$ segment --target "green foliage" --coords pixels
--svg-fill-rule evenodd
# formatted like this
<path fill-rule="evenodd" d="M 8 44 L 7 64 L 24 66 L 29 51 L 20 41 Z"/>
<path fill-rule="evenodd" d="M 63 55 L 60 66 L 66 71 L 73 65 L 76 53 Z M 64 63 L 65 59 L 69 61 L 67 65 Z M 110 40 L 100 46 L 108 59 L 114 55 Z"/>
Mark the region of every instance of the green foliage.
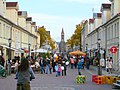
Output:
<path fill-rule="evenodd" d="M 44 27 L 45 26 L 40 27 L 38 30 L 40 33 L 40 47 L 47 41 L 51 47 L 53 51 L 55 48 L 55 43 L 52 39 L 51 37 L 47 32 Z"/>
<path fill-rule="evenodd" d="M 83 21 L 81 24 L 76 25 L 76 28 L 73 35 L 72 35 L 70 39 L 67 40 L 66 44 L 69 45 L 73 50 L 73 47 L 74 45 L 79 46 L 81 45 L 81 30 L 83 29 L 84 23 Z"/>

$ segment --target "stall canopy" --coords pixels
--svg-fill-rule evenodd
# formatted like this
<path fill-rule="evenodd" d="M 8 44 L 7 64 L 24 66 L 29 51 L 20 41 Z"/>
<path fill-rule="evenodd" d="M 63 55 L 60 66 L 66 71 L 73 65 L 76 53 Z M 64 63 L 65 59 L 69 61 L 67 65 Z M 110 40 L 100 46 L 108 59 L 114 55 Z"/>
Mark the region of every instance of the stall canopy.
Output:
<path fill-rule="evenodd" d="M 44 49 L 36 49 L 38 50 L 31 51 L 31 53 L 34 52 L 43 53 L 47 53 L 48 51 Z"/>
<path fill-rule="evenodd" d="M 80 56 L 84 55 L 85 56 L 87 54 L 81 51 L 77 50 L 69 53 L 71 55 L 76 55 Z"/>

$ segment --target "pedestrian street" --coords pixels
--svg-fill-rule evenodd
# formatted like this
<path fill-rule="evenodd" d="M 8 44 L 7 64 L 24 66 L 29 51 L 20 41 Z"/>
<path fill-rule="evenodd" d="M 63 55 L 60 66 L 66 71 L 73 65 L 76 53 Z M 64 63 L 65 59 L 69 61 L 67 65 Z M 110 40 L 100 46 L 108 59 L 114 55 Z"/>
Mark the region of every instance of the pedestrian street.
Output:
<path fill-rule="evenodd" d="M 112 85 L 105 84 L 97 85 L 96 83 L 92 82 L 92 73 L 94 76 L 95 71 L 93 69 L 87 70 L 86 69 L 86 68 L 81 70 L 82 74 L 86 76 L 86 82 L 83 84 L 76 84 L 75 81 L 77 73 L 77 69 L 70 69 L 68 66 L 67 71 L 67 75 L 65 76 L 61 76 L 57 77 L 55 76 L 55 72 L 52 72 L 52 74 L 44 74 L 36 73 L 35 76 L 35 80 L 34 78 L 31 82 L 31 90 L 115 90 L 113 89 L 112 89 Z M 13 73 L 10 77 L 9 75 L 6 79 L 0 79 L 0 90 L 16 90 L 16 86 L 17 80 L 13 78 L 15 78 L 15 76 Z"/>

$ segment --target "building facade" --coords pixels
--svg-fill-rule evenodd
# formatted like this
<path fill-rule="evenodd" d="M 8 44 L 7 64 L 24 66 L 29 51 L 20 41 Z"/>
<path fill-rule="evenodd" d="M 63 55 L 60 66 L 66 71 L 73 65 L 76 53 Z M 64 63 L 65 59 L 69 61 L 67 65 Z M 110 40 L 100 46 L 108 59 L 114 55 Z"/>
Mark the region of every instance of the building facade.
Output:
<path fill-rule="evenodd" d="M 101 53 L 101 58 L 107 59 L 105 58 L 107 57 L 112 57 L 113 59 L 114 70 L 115 68 L 116 70 L 120 68 L 120 62 L 119 64 L 120 60 L 120 12 L 119 14 L 120 10 L 120 1 L 118 0 L 110 0 L 111 2 L 111 4 L 106 4 L 106 3 L 101 5 L 101 20 L 100 20 L 97 22 L 95 22 L 96 18 L 92 17 L 94 18 L 88 21 L 90 22 L 86 24 L 90 27 L 89 29 L 83 28 L 85 30 L 89 32 L 87 35 L 88 47 L 90 47 L 90 50 L 91 56 L 95 56 L 95 55 L 98 51 L 98 39 L 100 39 L 101 40 L 100 45 L 100 50 L 104 51 L 102 52 Z M 118 51 L 116 53 L 112 53 L 110 50 L 110 48 L 113 46 L 117 47 Z M 94 27 L 94 25 L 97 25 L 97 27 Z M 99 23 L 99 25 L 95 24 L 98 23 Z M 83 42 L 82 44 L 84 44 Z"/>
<path fill-rule="evenodd" d="M 1 34 L 0 32 L 0 52 L 5 54 L 4 55 L 5 60 L 8 60 L 8 58 L 13 59 L 16 54 L 19 54 L 20 57 L 22 52 L 25 56 L 29 55 L 31 50 L 34 50 L 35 48 L 39 48 L 40 44 L 40 35 L 38 31 L 37 30 L 36 22 L 34 22 L 32 21 L 32 17 L 28 17 L 27 12 L 28 11 L 19 11 L 19 9 L 18 2 L 5 2 L 5 0 L 0 0 L 0 30 Z M 11 42 L 8 42 L 8 40 L 11 40 Z M 10 55 L 9 53 L 10 51 Z M 26 51 L 28 52 L 25 52 Z"/>

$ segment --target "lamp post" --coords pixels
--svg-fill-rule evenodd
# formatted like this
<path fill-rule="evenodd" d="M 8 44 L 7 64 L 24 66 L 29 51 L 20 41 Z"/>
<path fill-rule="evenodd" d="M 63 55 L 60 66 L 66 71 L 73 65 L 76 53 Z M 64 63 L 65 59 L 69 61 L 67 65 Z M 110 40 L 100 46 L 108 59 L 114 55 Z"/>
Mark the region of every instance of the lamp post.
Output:
<path fill-rule="evenodd" d="M 37 45 L 35 45 L 35 60 L 36 62 L 36 57 L 37 51 L 36 53 L 37 48 Z"/>
<path fill-rule="evenodd" d="M 86 56 L 88 56 L 88 52 L 87 54 L 88 48 L 88 44 L 86 44 Z"/>
<path fill-rule="evenodd" d="M 11 44 L 12 41 L 10 37 L 8 40 L 9 45 L 8 56 L 8 75 L 11 75 L 11 66 L 10 62 L 11 58 L 11 50 L 10 52 Z"/>
<path fill-rule="evenodd" d="M 30 56 L 30 48 L 31 44 L 29 42 L 28 46 L 29 52 L 29 59 L 31 59 Z"/>
<path fill-rule="evenodd" d="M 100 64 L 100 55 L 101 57 L 100 52 L 100 45 L 101 39 L 98 39 L 98 75 L 102 75 L 102 68 Z"/>
<path fill-rule="evenodd" d="M 8 39 L 9 47 L 9 51 L 8 58 L 10 61 L 11 57 L 11 51 L 10 53 L 11 43 L 12 42 L 11 38 Z"/>

